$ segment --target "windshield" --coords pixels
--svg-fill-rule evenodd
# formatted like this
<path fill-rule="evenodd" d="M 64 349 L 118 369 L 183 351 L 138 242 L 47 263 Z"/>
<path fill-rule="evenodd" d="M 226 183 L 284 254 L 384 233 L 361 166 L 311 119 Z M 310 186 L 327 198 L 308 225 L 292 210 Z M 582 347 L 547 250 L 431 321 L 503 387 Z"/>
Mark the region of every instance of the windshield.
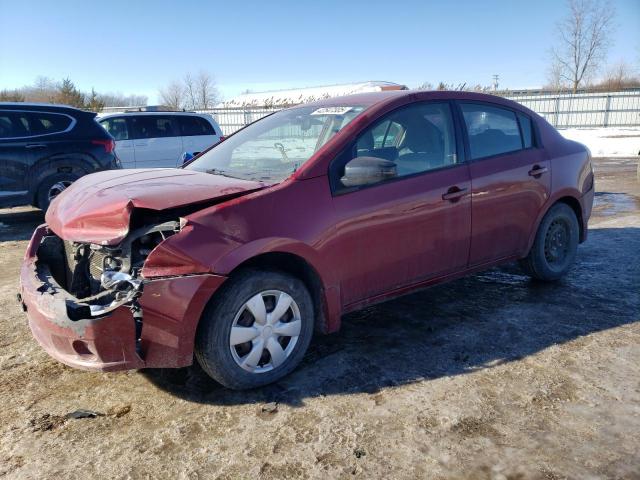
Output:
<path fill-rule="evenodd" d="M 187 169 L 251 180 L 270 182 L 280 182 L 292 174 L 330 139 L 364 110 L 365 106 L 339 106 L 325 107 L 303 106 L 277 112 L 249 126 L 233 135 L 201 156 L 185 167 Z"/>

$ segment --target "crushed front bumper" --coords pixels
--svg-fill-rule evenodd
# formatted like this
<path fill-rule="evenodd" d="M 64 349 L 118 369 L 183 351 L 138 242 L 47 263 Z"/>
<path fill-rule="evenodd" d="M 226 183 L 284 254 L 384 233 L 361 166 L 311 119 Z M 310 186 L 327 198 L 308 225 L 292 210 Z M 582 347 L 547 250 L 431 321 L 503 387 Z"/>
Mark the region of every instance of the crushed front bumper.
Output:
<path fill-rule="evenodd" d="M 46 265 L 38 264 L 37 251 L 42 239 L 49 231 L 45 224 L 36 229 L 27 250 L 21 271 L 20 284 L 20 300 L 27 314 L 30 328 L 37 341 L 49 355 L 61 362 L 73 367 L 90 370 L 110 371 L 150 367 L 157 368 L 180 367 L 190 365 L 193 360 L 193 349 L 197 324 L 207 302 L 224 281 L 225 277 L 207 274 L 145 280 L 144 290 L 138 301 L 142 311 L 142 330 L 138 340 L 133 314 L 128 306 L 121 306 L 103 316 L 92 318 L 71 319 L 68 311 L 83 303 L 60 287 L 50 275 Z"/>

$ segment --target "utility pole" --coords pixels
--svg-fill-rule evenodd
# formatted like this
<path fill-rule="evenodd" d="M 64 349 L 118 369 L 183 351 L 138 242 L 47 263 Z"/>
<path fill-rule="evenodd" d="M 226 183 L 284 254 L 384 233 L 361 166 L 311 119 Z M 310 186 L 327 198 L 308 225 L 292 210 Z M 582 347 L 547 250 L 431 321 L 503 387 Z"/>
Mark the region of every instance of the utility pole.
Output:
<path fill-rule="evenodd" d="M 499 75 L 497 74 L 495 74 L 491 77 L 493 77 L 493 90 L 496 91 L 498 90 L 499 82 Z"/>

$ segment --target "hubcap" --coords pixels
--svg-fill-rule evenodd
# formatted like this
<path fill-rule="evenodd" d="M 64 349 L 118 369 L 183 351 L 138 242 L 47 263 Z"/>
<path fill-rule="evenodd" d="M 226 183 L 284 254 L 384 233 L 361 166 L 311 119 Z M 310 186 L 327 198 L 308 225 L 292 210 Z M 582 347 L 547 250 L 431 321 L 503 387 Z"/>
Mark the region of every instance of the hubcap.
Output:
<path fill-rule="evenodd" d="M 546 234 L 545 241 L 545 257 L 548 263 L 553 266 L 558 266 L 563 264 L 566 259 L 569 252 L 570 238 L 569 225 L 564 221 L 559 219 L 552 222 Z"/>
<path fill-rule="evenodd" d="M 298 340 L 301 330 L 301 319 L 299 307 L 293 298 L 286 293 L 278 290 L 266 290 L 255 295 L 245 302 L 236 315 L 233 322 L 229 338 L 229 343 L 232 356 L 238 365 L 245 370 L 252 373 L 264 373 L 272 370 L 283 364 L 291 354 Z"/>
<path fill-rule="evenodd" d="M 48 192 L 48 198 L 49 202 L 50 202 L 61 193 L 68 187 L 72 184 L 72 181 L 60 181 L 51 186 Z"/>

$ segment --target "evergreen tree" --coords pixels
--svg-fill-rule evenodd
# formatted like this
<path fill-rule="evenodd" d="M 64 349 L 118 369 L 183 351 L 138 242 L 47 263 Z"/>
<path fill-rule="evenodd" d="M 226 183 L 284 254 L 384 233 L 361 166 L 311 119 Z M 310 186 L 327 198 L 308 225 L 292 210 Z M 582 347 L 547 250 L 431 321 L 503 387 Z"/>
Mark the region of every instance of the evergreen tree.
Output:
<path fill-rule="evenodd" d="M 99 112 L 105 107 L 105 103 L 98 95 L 94 88 L 92 88 L 91 93 L 87 102 L 85 106 L 86 109 L 95 112 Z"/>
<path fill-rule="evenodd" d="M 84 108 L 85 106 L 84 95 L 78 90 L 70 79 L 66 77 L 61 83 L 58 89 L 58 92 L 55 99 L 57 103 L 68 105 L 78 108 Z"/>

